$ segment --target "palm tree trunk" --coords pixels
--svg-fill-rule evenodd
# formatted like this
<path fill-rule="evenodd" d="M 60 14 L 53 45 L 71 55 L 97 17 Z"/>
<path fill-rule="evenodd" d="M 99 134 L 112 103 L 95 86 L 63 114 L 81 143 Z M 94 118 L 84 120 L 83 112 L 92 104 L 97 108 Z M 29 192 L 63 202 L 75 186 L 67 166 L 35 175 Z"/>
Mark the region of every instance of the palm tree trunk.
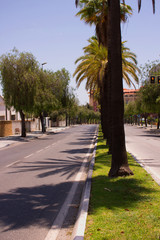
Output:
<path fill-rule="evenodd" d="M 124 122 L 124 104 L 123 95 L 122 72 L 122 68 L 121 45 L 121 41 L 120 18 L 120 0 L 109 0 L 108 3 L 108 62 L 110 68 L 109 75 L 111 82 L 111 99 L 112 121 L 112 163 L 111 168 L 109 174 L 110 177 L 129 175 L 133 174 L 128 165 L 128 161 L 127 156 L 125 143 Z"/>
<path fill-rule="evenodd" d="M 105 140 L 106 137 L 105 128 L 104 113 L 104 101 L 102 87 L 100 87 L 100 102 L 101 110 L 100 108 L 101 114 L 101 122 L 102 130 L 104 138 Z"/>
<path fill-rule="evenodd" d="M 25 115 L 22 110 L 20 110 L 21 122 L 21 137 L 26 137 L 26 133 L 25 120 Z"/>
<path fill-rule="evenodd" d="M 111 154 L 112 152 L 112 133 L 111 135 L 112 130 L 111 113 L 111 96 L 110 81 L 108 73 L 108 67 L 105 71 L 105 73 L 103 79 L 103 96 L 103 100 L 104 110 L 103 108 L 104 118 L 105 131 L 106 141 L 107 139 L 106 143 L 109 149 L 108 154 Z"/>

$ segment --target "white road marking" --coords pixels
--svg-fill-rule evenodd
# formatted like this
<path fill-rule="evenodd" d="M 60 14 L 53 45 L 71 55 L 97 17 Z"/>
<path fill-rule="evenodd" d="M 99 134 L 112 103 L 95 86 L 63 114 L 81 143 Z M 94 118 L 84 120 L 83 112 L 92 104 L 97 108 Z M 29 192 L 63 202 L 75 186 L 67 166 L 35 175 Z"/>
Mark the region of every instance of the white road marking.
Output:
<path fill-rule="evenodd" d="M 33 153 L 29 155 L 23 158 L 25 158 L 25 159 L 30 157 L 34 154 Z"/>
<path fill-rule="evenodd" d="M 44 150 L 45 149 L 40 149 L 42 150 L 39 150 L 35 153 L 38 153 Z"/>
<path fill-rule="evenodd" d="M 57 237 L 60 231 L 65 218 L 68 212 L 70 204 L 72 201 L 79 183 L 80 179 L 81 180 L 83 172 L 89 157 L 90 156 L 92 147 L 94 143 L 95 138 L 93 138 L 92 142 L 90 145 L 88 152 L 81 165 L 81 167 L 74 180 L 74 182 L 65 201 L 60 210 L 59 213 L 56 218 L 51 227 L 51 228 L 48 233 L 45 239 L 46 240 L 56 240 Z"/>
<path fill-rule="evenodd" d="M 12 165 L 16 165 L 15 164 L 20 162 L 20 160 L 18 160 L 6 166 L 6 168 L 8 168 L 12 166 Z"/>
<path fill-rule="evenodd" d="M 50 145 L 46 147 L 44 148 L 47 149 L 51 146 Z"/>
<path fill-rule="evenodd" d="M 53 144 L 46 147 L 37 151 L 36 152 L 31 154 L 24 157 L 24 159 L 26 159 L 34 155 L 34 154 L 42 152 L 45 148 L 46 149 L 50 148 L 50 147 L 55 145 L 56 143 L 60 142 L 58 141 L 55 143 L 53 143 Z M 8 168 L 22 161 L 20 160 L 16 160 L 16 161 L 6 166 L 6 168 Z"/>

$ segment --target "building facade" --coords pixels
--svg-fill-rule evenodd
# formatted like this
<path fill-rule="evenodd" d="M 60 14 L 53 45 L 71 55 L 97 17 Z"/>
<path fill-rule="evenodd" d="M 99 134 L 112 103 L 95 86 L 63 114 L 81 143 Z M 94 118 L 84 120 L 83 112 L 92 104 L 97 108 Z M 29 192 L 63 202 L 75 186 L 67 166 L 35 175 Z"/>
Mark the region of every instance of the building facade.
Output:
<path fill-rule="evenodd" d="M 13 107 L 11 109 L 7 109 L 6 105 L 5 104 L 4 100 L 2 96 L 0 96 L 0 120 L 6 121 L 17 120 L 21 120 L 20 115 L 19 113 L 15 111 Z"/>
<path fill-rule="evenodd" d="M 136 100 L 137 94 L 139 90 L 140 89 L 123 89 L 124 103 L 124 104 L 128 104 L 129 102 L 134 101 Z"/>

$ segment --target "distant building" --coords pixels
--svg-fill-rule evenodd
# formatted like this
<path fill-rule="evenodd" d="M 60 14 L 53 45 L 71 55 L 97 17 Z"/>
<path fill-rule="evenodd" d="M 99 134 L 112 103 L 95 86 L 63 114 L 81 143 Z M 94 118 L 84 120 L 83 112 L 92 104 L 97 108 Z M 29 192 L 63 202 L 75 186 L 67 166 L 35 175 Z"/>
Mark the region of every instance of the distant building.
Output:
<path fill-rule="evenodd" d="M 137 94 L 139 90 L 140 89 L 123 89 L 124 103 L 127 104 L 132 101 L 135 101 L 136 100 Z"/>
<path fill-rule="evenodd" d="M 4 99 L 1 95 L 0 97 L 0 137 L 8 136 L 14 134 L 20 133 L 21 129 L 21 120 L 20 113 L 18 112 L 12 107 L 9 109 L 6 107 Z M 29 133 L 31 131 L 40 130 L 41 128 L 41 126 L 40 119 L 36 118 L 33 119 L 31 118 L 27 119 L 26 120 L 26 129 Z M 46 128 L 49 124 L 47 120 Z M 47 117 L 46 119 L 48 120 Z"/>
<path fill-rule="evenodd" d="M 139 89 L 124 89 L 126 88 L 123 89 L 124 103 L 127 104 L 132 101 L 135 101 L 137 97 L 137 93 L 139 92 Z M 94 99 L 94 95 L 93 91 L 90 91 L 89 94 L 89 105 L 93 107 L 94 111 L 98 111 L 98 105 L 97 100 Z"/>

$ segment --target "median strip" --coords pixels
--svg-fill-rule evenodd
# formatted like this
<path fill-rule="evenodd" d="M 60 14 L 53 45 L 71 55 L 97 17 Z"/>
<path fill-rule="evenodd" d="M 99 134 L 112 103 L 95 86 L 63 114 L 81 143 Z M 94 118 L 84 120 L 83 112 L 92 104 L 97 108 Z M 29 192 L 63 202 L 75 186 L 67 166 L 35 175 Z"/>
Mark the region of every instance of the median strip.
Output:
<path fill-rule="evenodd" d="M 109 178 L 108 173 L 110 169 L 111 161 L 111 155 L 107 154 L 108 150 L 106 147 L 106 143 L 103 139 L 102 132 L 99 132 L 99 137 L 97 147 L 94 170 L 92 177 L 92 186 L 90 202 L 84 239 L 87 240 L 100 240 L 105 239 L 110 240 L 114 239 L 118 240 L 127 239 L 131 240 L 140 239 L 150 240 L 151 239 L 160 239 L 160 188 L 150 175 L 134 160 L 132 156 L 128 154 L 128 159 L 130 167 L 135 175 L 127 177 Z"/>

